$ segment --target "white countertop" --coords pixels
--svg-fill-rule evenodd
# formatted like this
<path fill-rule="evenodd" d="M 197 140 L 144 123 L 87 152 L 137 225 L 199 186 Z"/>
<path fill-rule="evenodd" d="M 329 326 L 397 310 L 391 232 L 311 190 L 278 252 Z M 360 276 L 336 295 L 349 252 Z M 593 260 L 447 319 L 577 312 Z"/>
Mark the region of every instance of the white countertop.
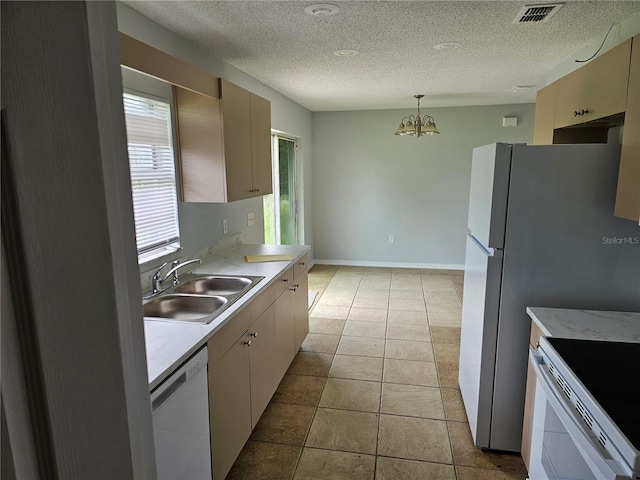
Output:
<path fill-rule="evenodd" d="M 540 328 L 545 336 L 582 339 L 640 343 L 640 313 L 630 312 L 619 312 L 531 307 L 526 308 L 527 313 Z"/>
<path fill-rule="evenodd" d="M 207 274 L 262 276 L 264 278 L 219 316 L 208 325 L 168 321 L 145 320 L 144 324 L 147 364 L 150 390 L 154 388 L 190 356 L 198 350 L 239 311 L 268 286 L 283 272 L 309 251 L 310 247 L 306 246 L 256 245 L 241 245 L 236 248 L 224 253 L 208 262 L 193 269 L 194 273 Z M 289 261 L 250 263 L 244 261 L 244 255 L 266 255 L 268 254 L 290 254 L 293 260 Z"/>

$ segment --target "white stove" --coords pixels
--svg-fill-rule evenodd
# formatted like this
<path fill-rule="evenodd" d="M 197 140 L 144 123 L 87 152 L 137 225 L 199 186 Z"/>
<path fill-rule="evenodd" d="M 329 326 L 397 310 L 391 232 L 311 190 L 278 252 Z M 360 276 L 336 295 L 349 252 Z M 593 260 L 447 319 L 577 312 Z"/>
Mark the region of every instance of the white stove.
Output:
<path fill-rule="evenodd" d="M 529 476 L 530 480 L 640 480 L 640 344 L 557 338 L 541 338 L 539 349 L 530 354 L 530 362 L 536 375 L 536 396 L 534 405 L 533 430 Z"/>

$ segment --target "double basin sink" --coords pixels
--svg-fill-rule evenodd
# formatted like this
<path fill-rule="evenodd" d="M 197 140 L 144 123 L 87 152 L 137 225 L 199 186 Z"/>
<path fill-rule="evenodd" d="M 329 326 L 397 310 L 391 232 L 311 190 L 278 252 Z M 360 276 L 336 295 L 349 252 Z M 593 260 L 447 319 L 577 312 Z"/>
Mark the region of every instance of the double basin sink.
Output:
<path fill-rule="evenodd" d="M 145 319 L 189 322 L 207 324 L 212 321 L 239 299 L 264 277 L 209 275 L 188 274 L 180 278 L 180 282 L 155 296 L 143 301 L 143 312 Z"/>

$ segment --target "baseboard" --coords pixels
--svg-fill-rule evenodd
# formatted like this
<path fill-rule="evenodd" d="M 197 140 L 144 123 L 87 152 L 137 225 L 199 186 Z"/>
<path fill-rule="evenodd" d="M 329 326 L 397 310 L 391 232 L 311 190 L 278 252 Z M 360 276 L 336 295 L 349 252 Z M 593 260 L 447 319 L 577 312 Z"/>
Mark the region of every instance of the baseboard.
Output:
<path fill-rule="evenodd" d="M 464 264 L 439 264 L 417 263 L 389 262 L 352 261 L 346 260 L 333 260 L 315 259 L 311 262 L 311 266 L 315 264 L 323 265 L 344 266 L 366 267 L 389 268 L 431 269 L 454 270 L 464 271 Z"/>

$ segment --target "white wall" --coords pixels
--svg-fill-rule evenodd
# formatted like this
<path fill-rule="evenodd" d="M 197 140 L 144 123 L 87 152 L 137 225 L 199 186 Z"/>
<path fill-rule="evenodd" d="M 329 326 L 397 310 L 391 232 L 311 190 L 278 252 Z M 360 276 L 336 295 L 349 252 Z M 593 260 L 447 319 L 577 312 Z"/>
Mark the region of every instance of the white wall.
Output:
<path fill-rule="evenodd" d="M 302 196 L 299 200 L 299 219 L 305 227 L 300 242 L 307 244 L 313 244 L 311 197 L 312 193 L 310 158 L 310 148 L 312 136 L 312 117 L 311 112 L 210 53 L 197 47 L 140 14 L 128 6 L 117 1 L 118 29 L 122 32 L 186 62 L 203 69 L 216 76 L 224 78 L 271 101 L 271 118 L 272 128 L 292 136 L 299 138 L 298 166 L 297 179 Z M 192 252 L 223 239 L 222 220 L 228 219 L 229 234 L 242 233 L 243 243 L 260 243 L 264 242 L 263 219 L 263 204 L 262 197 L 225 204 L 212 204 L 180 203 L 179 208 L 181 234 L 182 252 L 150 263 L 142 267 L 142 271 L 150 269 L 164 261 Z M 247 227 L 247 215 L 250 211 L 255 213 L 255 225 Z"/>
<path fill-rule="evenodd" d="M 441 134 L 419 138 L 394 136 L 394 132 L 403 117 L 416 111 L 396 110 L 313 113 L 313 127 L 314 244 L 316 262 L 390 266 L 422 266 L 459 267 L 463 266 L 472 148 L 494 142 L 532 142 L 535 104 L 462 107 L 422 109 L 435 118 Z M 503 116 L 518 116 L 518 127 L 501 127 Z M 389 245 L 390 234 L 395 235 L 395 244 Z"/>

